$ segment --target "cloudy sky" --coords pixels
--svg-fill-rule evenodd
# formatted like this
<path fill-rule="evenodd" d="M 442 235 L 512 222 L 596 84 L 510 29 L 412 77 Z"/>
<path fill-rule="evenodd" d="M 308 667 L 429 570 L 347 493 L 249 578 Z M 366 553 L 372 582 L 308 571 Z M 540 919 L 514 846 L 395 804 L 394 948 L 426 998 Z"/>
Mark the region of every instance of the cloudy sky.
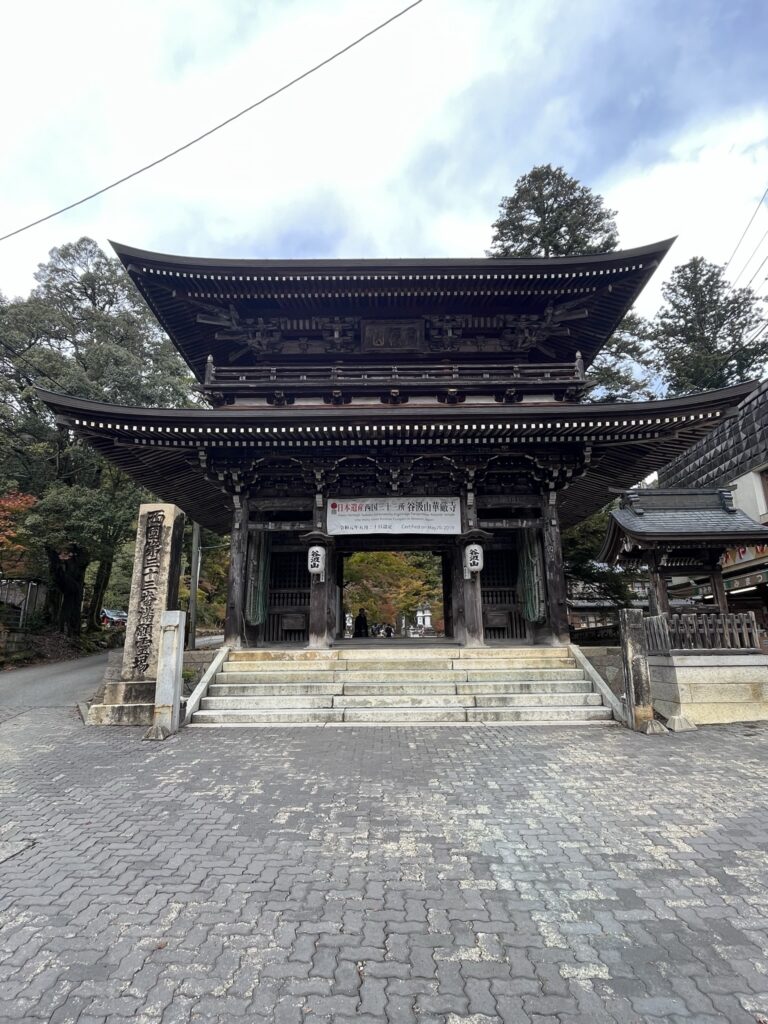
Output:
<path fill-rule="evenodd" d="M 697 253 L 724 264 L 768 183 L 768 2 L 760 0 L 423 0 L 420 6 L 316 75 L 171 161 L 67 214 L 0 244 L 0 290 L 10 297 L 28 292 L 36 266 L 52 247 L 87 234 L 106 246 L 108 238 L 161 252 L 203 256 L 279 257 L 478 256 L 488 247 L 499 200 L 535 163 L 556 163 L 600 193 L 617 212 L 622 248 L 679 235 L 668 262 L 641 302 L 646 314 L 659 302 L 658 286 L 674 265 Z M 64 205 L 168 151 L 246 106 L 405 6 L 403 0 L 52 0 L 4 5 L 0 36 L 0 95 L 3 99 L 0 157 L 0 235 Z M 768 208 L 762 207 L 731 268 L 734 278 L 768 229 Z M 746 282 L 768 251 L 768 236 L 739 282 Z"/>

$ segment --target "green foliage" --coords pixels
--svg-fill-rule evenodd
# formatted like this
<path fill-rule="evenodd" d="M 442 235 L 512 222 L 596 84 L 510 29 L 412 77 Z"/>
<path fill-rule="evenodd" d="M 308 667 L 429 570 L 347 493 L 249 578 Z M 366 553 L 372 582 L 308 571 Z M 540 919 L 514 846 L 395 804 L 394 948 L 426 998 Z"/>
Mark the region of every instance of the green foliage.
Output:
<path fill-rule="evenodd" d="M 564 532 L 562 537 L 563 555 L 567 577 L 579 585 L 582 595 L 592 600 L 606 600 L 619 607 L 629 607 L 633 598 L 631 584 L 640 577 L 630 572 L 596 562 L 606 534 L 611 511 L 615 503 L 608 505 L 577 525 Z"/>
<path fill-rule="evenodd" d="M 618 233 L 614 220 L 615 212 L 606 208 L 603 199 L 565 172 L 563 168 L 548 164 L 536 166 L 516 180 L 513 194 L 502 198 L 499 207 L 499 216 L 493 225 L 494 231 L 491 248 L 486 255 L 496 257 L 542 257 L 579 255 L 611 251 L 618 245 Z"/>
<path fill-rule="evenodd" d="M 592 386 L 590 397 L 592 401 L 642 401 L 656 397 L 653 385 L 657 372 L 652 354 L 647 343 L 648 329 L 647 322 L 631 311 L 625 315 L 615 332 L 609 339 L 587 371 L 586 378 Z"/>
<path fill-rule="evenodd" d="M 129 601 L 135 549 L 135 537 L 131 536 L 130 538 L 120 543 L 116 549 L 109 581 L 104 595 L 103 606 L 118 609 L 127 610 Z M 136 522 L 132 522 L 131 527 L 132 534 Z"/>
<path fill-rule="evenodd" d="M 657 353 L 661 370 L 670 396 L 723 387 L 763 375 L 768 354 L 768 331 L 764 330 L 766 321 L 757 296 L 748 288 L 732 289 L 722 268 L 700 257 L 695 257 L 676 268 L 662 290 L 664 304 L 649 326 L 649 338 Z"/>
<path fill-rule="evenodd" d="M 615 250 L 619 241 L 613 212 L 605 207 L 603 199 L 563 171 L 548 164 L 537 166 L 517 180 L 513 194 L 500 200 L 499 217 L 493 225 L 494 232 L 492 246 L 487 255 L 493 257 L 529 257 L 572 256 Z M 652 363 L 644 338 L 644 324 L 640 318 L 630 313 L 624 319 L 587 372 L 587 380 L 592 386 L 592 399 L 600 401 L 630 401 L 651 397 Z"/>
<path fill-rule="evenodd" d="M 229 540 L 201 527 L 201 559 L 197 595 L 197 627 L 223 627 L 226 611 L 229 564 Z M 185 530 L 185 547 L 187 567 L 180 584 L 180 605 L 185 611 L 189 609 L 191 558 L 191 524 L 188 523 Z"/>
<path fill-rule="evenodd" d="M 37 399 L 33 386 L 117 404 L 152 406 L 187 404 L 191 379 L 181 359 L 160 330 L 118 261 L 107 257 L 93 240 L 85 238 L 53 250 L 36 275 L 37 285 L 28 298 L 0 303 L 0 494 L 20 490 L 41 499 L 25 518 L 26 537 L 40 564 L 48 566 L 52 588 L 47 612 L 52 623 L 76 633 L 80 627 L 80 610 L 86 571 L 91 561 L 99 561 L 87 617 L 93 623 L 103 599 L 115 555 L 129 534 L 143 492 L 129 479 L 69 433 L 58 430 L 48 410 Z"/>
<path fill-rule="evenodd" d="M 344 603 L 346 609 L 355 615 L 360 607 L 365 607 L 369 623 L 376 622 L 395 625 L 402 614 L 411 622 L 419 605 L 429 604 L 433 614 L 433 624 L 437 628 L 443 616 L 442 601 L 442 572 L 440 558 L 428 552 L 401 552 L 380 551 L 376 552 L 358 552 L 346 559 L 344 564 L 345 578 Z"/>

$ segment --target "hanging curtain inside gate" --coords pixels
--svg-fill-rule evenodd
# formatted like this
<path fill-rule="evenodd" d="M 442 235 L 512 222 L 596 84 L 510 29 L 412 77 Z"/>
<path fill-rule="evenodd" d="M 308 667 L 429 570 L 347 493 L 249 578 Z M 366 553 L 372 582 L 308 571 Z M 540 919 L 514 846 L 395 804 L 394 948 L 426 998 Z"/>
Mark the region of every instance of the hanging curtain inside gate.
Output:
<path fill-rule="evenodd" d="M 265 622 L 267 612 L 271 546 L 271 535 L 265 530 L 251 531 L 248 548 L 246 589 L 246 622 L 253 627 Z"/>
<path fill-rule="evenodd" d="M 537 531 L 533 529 L 525 529 L 521 543 L 517 587 L 517 597 L 524 618 L 531 623 L 542 623 L 546 621 L 547 611 L 543 558 L 542 550 Z"/>

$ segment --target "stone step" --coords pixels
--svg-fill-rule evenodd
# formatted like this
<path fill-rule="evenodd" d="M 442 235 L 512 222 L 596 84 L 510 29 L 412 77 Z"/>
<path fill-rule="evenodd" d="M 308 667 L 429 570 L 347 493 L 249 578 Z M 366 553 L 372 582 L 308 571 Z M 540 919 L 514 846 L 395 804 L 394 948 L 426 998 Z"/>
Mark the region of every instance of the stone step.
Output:
<path fill-rule="evenodd" d="M 271 667 L 239 666 L 235 672 L 226 668 L 217 674 L 217 681 L 229 683 L 258 682 L 269 683 L 356 682 L 393 682 L 405 679 L 417 682 L 534 681 L 546 681 L 556 679 L 584 679 L 583 669 L 568 666 L 545 668 L 536 667 L 516 668 L 491 667 L 478 669 L 454 668 L 441 669 L 406 666 L 395 671 L 390 670 L 388 662 L 386 668 L 374 666 L 363 670 L 349 668 L 339 671 L 319 670 L 309 666 L 305 669 L 292 668 L 276 670 Z"/>
<path fill-rule="evenodd" d="M 550 647 L 546 646 L 527 645 L 525 646 L 483 647 L 471 648 L 461 648 L 458 655 L 463 660 L 476 660 L 516 658 L 532 659 L 547 658 L 558 659 L 564 657 L 571 657 L 568 645 L 554 646 Z"/>
<path fill-rule="evenodd" d="M 601 707 L 541 707 L 529 705 L 514 708 L 500 707 L 467 708 L 466 713 L 468 722 L 563 722 L 608 721 L 612 720 L 611 708 Z"/>
<path fill-rule="evenodd" d="M 557 678 L 550 680 L 490 680 L 467 682 L 456 682 L 456 693 L 477 694 L 485 693 L 494 694 L 574 692 L 586 693 L 592 692 L 593 687 L 591 682 L 582 678 L 578 679 L 562 679 Z"/>
<path fill-rule="evenodd" d="M 322 708 L 313 710 L 309 709 L 241 710 L 202 710 L 195 713 L 192 719 L 192 725 L 223 724 L 241 725 L 258 724 L 314 724 L 341 723 L 344 715 L 343 709 Z"/>
<path fill-rule="evenodd" d="M 253 649 L 230 650 L 226 658 L 231 661 L 256 661 L 260 662 L 279 661 L 316 661 L 320 663 L 337 660 L 338 652 L 332 649 L 311 650 L 304 648 L 257 648 Z"/>
<path fill-rule="evenodd" d="M 242 675 L 262 676 L 288 673 L 301 674 L 309 680 L 332 675 L 345 676 L 350 673 L 365 673 L 378 676 L 383 672 L 411 673 L 434 672 L 458 674 L 465 679 L 467 671 L 495 673 L 521 672 L 529 676 L 532 672 L 547 671 L 569 672 L 577 669 L 574 659 L 557 659 L 508 659 L 461 661 L 434 660 L 428 661 L 421 659 L 399 661 L 389 660 L 381 662 L 376 660 L 365 660 L 341 662 L 307 662 L 305 666 L 297 661 L 281 661 L 275 660 L 267 662 L 224 661 L 221 672 Z"/>
<path fill-rule="evenodd" d="M 439 707 L 463 706 L 468 707 L 547 706 L 601 706 L 602 700 L 598 694 L 590 693 L 535 693 L 503 695 L 494 694 L 416 695 L 408 693 L 394 695 L 388 694 L 349 695 L 335 696 L 333 700 L 333 707 L 355 708 L 362 707 L 384 708 L 393 706 L 424 707 L 430 706 Z"/>
<path fill-rule="evenodd" d="M 451 671 L 454 667 L 454 662 L 449 659 L 425 659 L 421 658 L 381 661 L 375 657 L 352 662 L 335 660 L 324 662 L 317 661 L 307 662 L 305 668 L 303 663 L 293 660 L 273 660 L 265 662 L 238 660 L 228 660 L 223 663 L 221 670 L 227 672 L 281 672 L 286 671 L 337 672 L 344 673 L 353 667 L 358 671 L 377 671 L 385 665 L 387 671 Z"/>
<path fill-rule="evenodd" d="M 300 695 L 315 696 L 341 694 L 343 690 L 342 684 L 333 682 L 313 683 L 282 683 L 270 684 L 258 682 L 254 683 L 222 683 L 216 682 L 209 686 L 208 692 L 209 696 L 232 696 L 240 694 L 254 696 L 296 696 Z"/>
<path fill-rule="evenodd" d="M 317 659 L 304 659 L 272 658 L 266 659 L 234 657 L 232 652 L 222 664 L 222 670 L 239 671 L 307 671 L 320 672 L 338 670 L 340 665 L 339 661 L 331 658 Z"/>
<path fill-rule="evenodd" d="M 453 663 L 453 667 L 465 671 L 490 671 L 523 670 L 527 671 L 532 670 L 571 669 L 576 668 L 576 661 L 572 658 L 564 656 L 557 658 L 536 658 L 456 659 Z"/>
<path fill-rule="evenodd" d="M 334 706 L 334 701 L 340 699 L 331 695 L 321 696 L 280 694 L 278 695 L 236 695 L 226 696 L 212 695 L 203 698 L 201 702 L 201 710 L 242 710 L 263 709 L 310 710 L 321 708 L 330 708 Z M 465 696 L 464 701 L 474 701 L 473 697 Z"/>
<path fill-rule="evenodd" d="M 503 694 L 495 693 L 459 694 L 457 699 L 468 700 L 474 699 L 475 706 L 479 708 L 528 707 L 534 706 L 543 708 L 550 707 L 602 707 L 602 699 L 599 694 L 588 692 L 581 693 L 569 691 L 558 693 L 544 693 L 536 691 L 530 691 L 524 694 Z M 333 698 L 335 707 L 340 698 Z"/>
<path fill-rule="evenodd" d="M 441 695 L 448 696 L 457 694 L 457 685 L 453 682 L 438 683 L 434 682 L 416 683 L 409 679 L 398 682 L 365 682 L 353 683 L 345 682 L 342 688 L 342 693 L 346 696 L 384 696 L 393 700 L 403 694 L 410 694 L 415 696 L 430 695 Z"/>
<path fill-rule="evenodd" d="M 553 658 L 570 657 L 569 650 L 566 646 L 554 647 L 526 646 L 489 648 L 436 647 L 432 648 L 418 647 L 392 647 L 382 644 L 380 649 L 371 647 L 338 649 L 339 659 L 347 661 L 356 661 L 374 658 L 378 660 L 415 658 L 460 659 L 473 659 L 538 658 Z"/>
<path fill-rule="evenodd" d="M 338 675 L 338 679 L 346 684 L 367 683 L 401 683 L 405 682 L 422 683 L 454 683 L 458 680 L 464 680 L 466 676 L 465 672 L 443 671 L 428 671 L 410 670 L 406 672 L 400 671 L 390 671 L 386 669 L 379 669 L 372 671 L 360 671 L 350 669 Z"/>
<path fill-rule="evenodd" d="M 387 670 L 349 671 L 326 673 L 308 670 L 304 671 L 257 671 L 218 672 L 216 679 L 217 683 L 285 684 L 300 683 L 332 683 L 336 684 L 370 682 L 382 683 L 399 682 L 406 680 L 416 683 L 438 682 L 451 684 L 466 681 L 467 673 L 463 671 L 404 671 L 391 672 Z"/>
<path fill-rule="evenodd" d="M 475 699 L 474 695 L 460 695 L 452 694 L 442 695 L 431 693 L 423 695 L 405 692 L 394 694 L 342 695 L 333 698 L 333 708 L 343 708 L 347 709 L 368 708 L 388 709 L 397 708 L 421 708 L 425 707 L 437 709 L 450 708 L 461 708 L 474 705 Z"/>
<path fill-rule="evenodd" d="M 286 671 L 278 672 L 265 670 L 256 672 L 252 671 L 222 672 L 217 673 L 216 683 L 225 683 L 278 684 L 283 685 L 319 683 L 336 684 L 336 674 L 306 669 L 308 670 Z"/>
<path fill-rule="evenodd" d="M 514 695 L 568 693 L 592 693 L 592 684 L 587 680 L 560 680 L 556 681 L 532 681 L 472 683 L 431 683 L 415 684 L 407 682 L 397 683 L 356 683 L 330 682 L 316 683 L 264 683 L 260 682 L 212 683 L 207 694 L 212 697 L 246 696 L 255 697 L 286 697 L 343 695 L 348 696 L 393 696 L 410 693 L 415 696 L 434 695 Z"/>
<path fill-rule="evenodd" d="M 226 656 L 230 662 L 315 662 L 319 667 L 335 662 L 407 660 L 504 660 L 509 659 L 558 660 L 570 657 L 568 647 L 517 646 L 470 648 L 462 648 L 455 645 L 430 647 L 389 646 L 384 640 L 379 648 L 374 644 L 365 647 L 312 650 L 304 648 L 264 648 L 233 650 Z"/>
<path fill-rule="evenodd" d="M 274 706 L 264 703 L 262 698 L 216 699 L 205 698 L 203 708 L 193 716 L 192 725 L 225 725 L 244 726 L 352 724 L 460 724 L 530 723 L 573 724 L 609 722 L 613 719 L 610 709 L 602 706 L 597 694 L 533 694 L 513 698 L 514 703 L 508 703 L 501 698 L 484 706 L 473 706 L 462 701 L 482 700 L 482 697 L 422 698 L 412 695 L 396 695 L 380 704 L 373 698 L 361 698 L 361 703 L 345 697 L 333 698 L 334 706 Z"/>
<path fill-rule="evenodd" d="M 539 682 L 559 680 L 584 680 L 584 671 L 579 668 L 532 669 L 491 669 L 475 671 L 471 670 L 467 671 L 467 682 L 505 682 L 524 681 Z"/>

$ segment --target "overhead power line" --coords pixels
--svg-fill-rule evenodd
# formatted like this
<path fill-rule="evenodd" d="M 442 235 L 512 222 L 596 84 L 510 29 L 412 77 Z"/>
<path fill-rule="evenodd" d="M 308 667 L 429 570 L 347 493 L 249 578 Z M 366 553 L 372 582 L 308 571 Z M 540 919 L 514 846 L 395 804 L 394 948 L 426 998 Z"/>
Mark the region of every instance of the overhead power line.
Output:
<path fill-rule="evenodd" d="M 747 260 L 744 264 L 736 277 L 732 282 L 732 286 L 735 287 L 738 281 L 762 245 L 766 238 L 768 238 L 768 228 L 765 232 L 758 243 L 755 247 Z"/>
<path fill-rule="evenodd" d="M 168 160 L 186 150 L 297 84 L 329 64 L 421 4 L 424 0 L 415 0 L 413 2 L 389 18 L 312 67 L 238 112 L 175 149 L 80 199 L 5 234 L 0 237 L 1 242 L 54 218 L 107 192 Z"/>
<path fill-rule="evenodd" d="M 756 206 L 745 228 L 725 266 L 727 270 L 740 247 L 756 216 L 765 200 L 768 195 L 768 186 Z"/>
<path fill-rule="evenodd" d="M 762 270 L 764 266 L 768 263 L 768 254 L 762 261 L 755 272 L 752 276 L 747 284 L 747 288 L 751 287 L 755 279 Z"/>

